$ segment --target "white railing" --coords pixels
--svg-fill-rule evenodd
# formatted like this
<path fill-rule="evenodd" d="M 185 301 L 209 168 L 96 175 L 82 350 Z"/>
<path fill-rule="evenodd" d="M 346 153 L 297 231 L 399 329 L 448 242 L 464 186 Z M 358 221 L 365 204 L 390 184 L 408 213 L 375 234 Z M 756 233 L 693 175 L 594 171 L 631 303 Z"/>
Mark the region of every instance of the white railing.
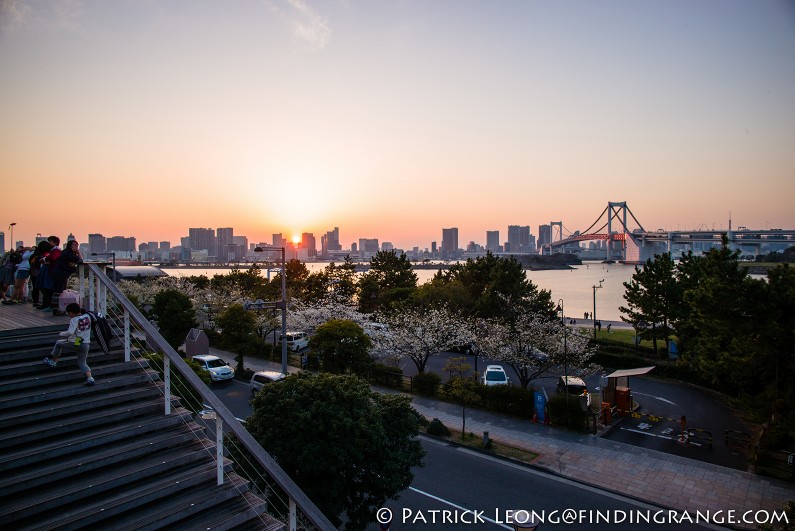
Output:
<path fill-rule="evenodd" d="M 268 480 L 286 494 L 287 500 L 282 500 L 283 506 L 281 512 L 287 516 L 288 530 L 311 527 L 323 530 L 337 529 L 250 434 L 246 430 L 240 422 L 194 372 L 175 350 L 137 308 L 124 295 L 104 271 L 106 263 L 85 263 L 80 266 L 78 291 L 83 308 L 101 313 L 116 324 L 118 339 L 123 343 L 125 361 L 133 361 L 133 350 L 154 351 L 163 355 L 164 393 L 164 415 L 171 415 L 173 371 L 177 372 L 191 389 L 193 400 L 210 407 L 213 414 L 206 417 L 215 419 L 215 435 L 218 484 L 223 484 L 225 475 L 223 465 L 224 453 L 224 430 L 231 432 L 256 463 L 245 463 L 248 470 L 253 464 L 262 478 Z M 267 498 L 271 504 L 275 494 L 272 490 Z"/>

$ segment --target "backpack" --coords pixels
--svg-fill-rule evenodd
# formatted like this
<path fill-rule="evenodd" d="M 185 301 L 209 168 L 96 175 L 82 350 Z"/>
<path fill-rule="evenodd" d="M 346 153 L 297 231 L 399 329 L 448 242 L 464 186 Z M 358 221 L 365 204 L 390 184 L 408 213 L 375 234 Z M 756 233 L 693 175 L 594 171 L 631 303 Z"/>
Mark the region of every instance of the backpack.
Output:
<path fill-rule="evenodd" d="M 91 329 L 96 339 L 106 356 L 110 354 L 110 346 L 113 336 L 111 328 L 106 318 L 99 313 L 90 311 L 85 311 L 91 317 Z"/>

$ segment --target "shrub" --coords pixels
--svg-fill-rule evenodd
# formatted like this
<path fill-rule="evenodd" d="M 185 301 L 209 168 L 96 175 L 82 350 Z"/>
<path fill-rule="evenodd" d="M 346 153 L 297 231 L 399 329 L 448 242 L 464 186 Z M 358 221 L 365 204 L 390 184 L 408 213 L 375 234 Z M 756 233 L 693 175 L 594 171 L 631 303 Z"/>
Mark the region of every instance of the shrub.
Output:
<path fill-rule="evenodd" d="M 565 393 L 558 393 L 550 398 L 548 404 L 548 409 L 551 422 L 556 425 L 564 426 L 579 431 L 585 431 L 587 428 L 587 413 L 581 409 L 579 401 L 570 396 L 568 400 L 568 416 L 567 413 L 567 399 Z"/>
<path fill-rule="evenodd" d="M 451 435 L 450 431 L 438 418 L 434 418 L 427 426 L 426 432 L 431 435 L 446 437 Z"/>
<path fill-rule="evenodd" d="M 374 363 L 370 369 L 370 378 L 372 383 L 394 388 L 402 388 L 403 371 L 401 368 L 378 363 Z"/>
<path fill-rule="evenodd" d="M 187 382 L 178 371 L 171 369 L 171 375 L 172 395 L 181 398 L 181 402 L 183 406 L 195 413 L 203 407 L 202 401 L 200 397 Z M 143 354 L 143 358 L 149 362 L 151 368 L 157 371 L 162 381 L 165 381 L 163 368 L 164 364 L 162 354 L 148 352 Z M 188 365 L 199 377 L 205 385 L 209 386 L 211 379 L 209 373 L 202 370 L 199 363 L 191 359 L 186 359 L 185 361 Z"/>
<path fill-rule="evenodd" d="M 438 374 L 429 372 L 421 372 L 412 378 L 412 385 L 414 390 L 419 394 L 429 396 L 434 396 L 441 382 L 441 378 Z"/>

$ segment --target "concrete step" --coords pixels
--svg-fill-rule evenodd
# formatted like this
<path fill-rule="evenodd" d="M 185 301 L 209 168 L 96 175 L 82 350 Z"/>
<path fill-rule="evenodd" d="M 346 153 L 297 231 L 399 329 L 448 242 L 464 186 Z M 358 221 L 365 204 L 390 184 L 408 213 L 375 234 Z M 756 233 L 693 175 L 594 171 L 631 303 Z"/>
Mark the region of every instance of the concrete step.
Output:
<path fill-rule="evenodd" d="M 0 412 L 0 422 L 7 426 L 18 426 L 46 419 L 50 419 L 93 409 L 126 403 L 152 396 L 160 396 L 161 392 L 155 387 L 146 386 L 113 388 L 106 388 L 102 392 L 95 387 L 95 396 L 90 400 L 86 400 L 85 396 L 81 395 L 53 400 L 26 407 L 17 408 Z"/>
<path fill-rule="evenodd" d="M 21 470 L 14 470 L 0 474 L 0 496 L 5 497 L 18 492 L 51 484 L 78 472 L 83 473 L 118 464 L 154 452 L 182 446 L 187 447 L 199 441 L 203 448 L 211 452 L 215 452 L 215 446 L 208 440 L 204 438 L 203 428 L 196 424 L 187 424 L 181 423 L 120 441 L 112 441 L 104 446 L 89 448 L 83 451 L 29 464 Z"/>
<path fill-rule="evenodd" d="M 164 414 L 164 402 L 158 395 L 127 404 L 121 404 L 99 409 L 93 409 L 73 415 L 51 419 L 10 429 L 4 429 L 0 434 L 0 449 L 4 450 L 49 438 L 61 437 L 76 432 L 84 432 L 96 426 L 111 426 L 132 419 L 158 413 Z"/>
<path fill-rule="evenodd" d="M 34 463 L 72 454 L 131 438 L 139 437 L 145 434 L 167 429 L 175 425 L 191 423 L 193 415 L 190 411 L 180 408 L 168 416 L 158 415 L 135 420 L 137 422 L 96 428 L 88 433 L 77 433 L 53 439 L 37 441 L 24 447 L 5 451 L 0 454 L 0 472 L 27 466 Z"/>
<path fill-rule="evenodd" d="M 58 507 L 83 505 L 83 501 L 95 498 L 118 489 L 123 492 L 130 486 L 169 476 L 172 472 L 202 468 L 214 470 L 212 455 L 195 444 L 186 448 L 174 448 L 143 456 L 138 459 L 128 461 L 123 464 L 89 472 L 77 474 L 60 480 L 55 488 L 44 489 L 36 488 L 17 493 L 0 506 L 0 517 L 5 525 L 25 518 L 38 507 L 46 507 L 49 511 Z"/>
<path fill-rule="evenodd" d="M 208 467 L 206 463 L 199 462 L 191 466 L 185 467 L 163 476 L 129 484 L 124 488 L 115 489 L 94 495 L 80 503 L 75 503 L 53 509 L 47 506 L 41 507 L 36 511 L 26 513 L 26 518 L 15 523 L 14 527 L 15 531 L 42 531 L 58 529 L 71 529 L 87 527 L 114 529 L 114 526 L 107 527 L 98 525 L 98 523 L 116 516 L 131 511 L 144 511 L 147 506 L 160 499 L 172 497 L 178 493 L 190 490 L 198 494 L 214 485 L 216 472 L 213 466 Z"/>

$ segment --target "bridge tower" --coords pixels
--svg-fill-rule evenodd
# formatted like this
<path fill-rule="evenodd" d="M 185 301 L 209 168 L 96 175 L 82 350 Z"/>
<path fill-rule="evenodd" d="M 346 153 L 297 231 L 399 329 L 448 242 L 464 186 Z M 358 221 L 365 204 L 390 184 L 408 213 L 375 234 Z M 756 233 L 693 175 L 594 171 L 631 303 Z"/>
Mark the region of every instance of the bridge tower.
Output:
<path fill-rule="evenodd" d="M 613 254 L 613 228 L 612 221 L 614 217 L 620 216 L 621 226 L 616 228 L 622 228 L 624 233 L 628 232 L 627 223 L 627 215 L 628 209 L 627 204 L 624 200 L 623 202 L 608 202 L 607 231 L 607 261 L 612 260 Z M 625 253 L 626 245 L 623 245 L 622 253 Z M 626 260 L 626 255 L 622 257 Z"/>
<path fill-rule="evenodd" d="M 564 239 L 563 232 L 563 228 L 562 221 L 558 221 L 556 222 L 550 222 L 550 241 L 552 242 L 559 241 Z M 557 232 L 555 231 L 555 227 L 557 227 Z M 555 237 L 557 233 L 557 238 Z"/>

